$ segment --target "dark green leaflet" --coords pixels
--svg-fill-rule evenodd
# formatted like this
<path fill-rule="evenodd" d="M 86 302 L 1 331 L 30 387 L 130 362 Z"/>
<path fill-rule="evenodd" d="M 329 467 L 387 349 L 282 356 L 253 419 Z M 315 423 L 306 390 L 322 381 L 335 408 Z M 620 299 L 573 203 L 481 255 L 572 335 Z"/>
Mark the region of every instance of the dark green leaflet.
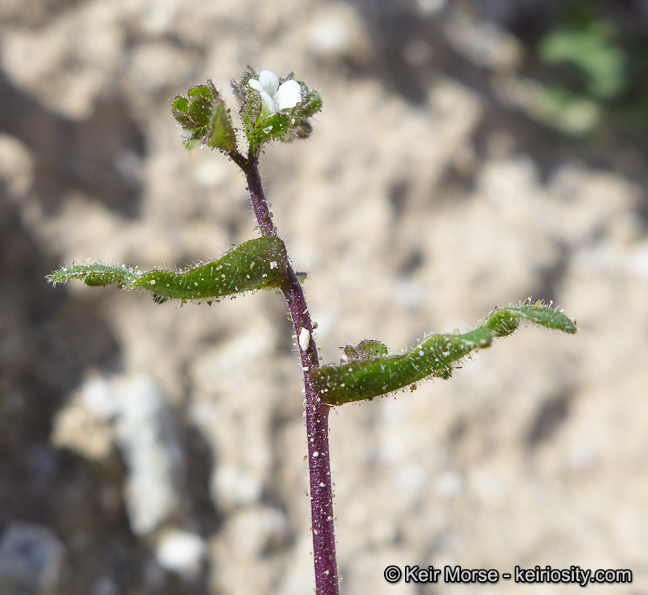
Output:
<path fill-rule="evenodd" d="M 364 360 L 373 359 L 377 357 L 388 355 L 388 348 L 381 342 L 377 340 L 370 340 L 363 340 L 354 345 L 347 345 L 344 349 L 345 356 L 351 360 Z"/>
<path fill-rule="evenodd" d="M 229 112 L 218 90 L 211 80 L 207 80 L 207 84 L 195 86 L 189 89 L 186 96 L 176 96 L 172 102 L 172 112 L 176 120 L 183 129 L 184 143 L 187 148 L 191 148 L 199 144 L 218 149 L 226 153 L 237 151 L 236 135 Z"/>
<path fill-rule="evenodd" d="M 365 341 L 354 347 L 347 346 L 345 354 L 353 357 L 353 361 L 322 366 L 311 373 L 311 381 L 325 403 L 334 406 L 349 402 L 371 399 L 407 387 L 427 377 L 450 378 L 454 365 L 473 351 L 489 347 L 495 338 L 510 335 L 523 320 L 548 328 L 572 334 L 576 332 L 576 324 L 563 313 L 541 304 L 498 309 L 491 313 L 478 328 L 465 333 L 430 335 L 407 353 L 367 357 L 366 349 L 362 349 L 364 343 L 383 345 L 377 341 Z"/>
<path fill-rule="evenodd" d="M 62 268 L 51 274 L 48 278 L 53 284 L 64 283 L 73 279 L 79 279 L 92 286 L 116 284 L 125 289 L 142 289 L 152 293 L 155 301 L 161 303 L 169 299 L 192 300 L 207 300 L 265 288 L 272 288 L 280 286 L 285 275 L 286 257 L 285 245 L 280 239 L 273 237 L 264 237 L 243 243 L 216 260 L 179 270 L 156 269 L 149 271 L 102 264 L 85 264 Z"/>

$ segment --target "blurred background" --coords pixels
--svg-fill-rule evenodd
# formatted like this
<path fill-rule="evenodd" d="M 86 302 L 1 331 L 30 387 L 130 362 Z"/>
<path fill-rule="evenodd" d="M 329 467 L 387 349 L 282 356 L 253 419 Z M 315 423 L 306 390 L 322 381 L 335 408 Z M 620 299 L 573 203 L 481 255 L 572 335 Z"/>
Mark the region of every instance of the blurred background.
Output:
<path fill-rule="evenodd" d="M 231 97 L 229 82 L 250 65 L 285 75 L 292 70 L 325 99 L 311 140 L 268 148 L 261 164 L 275 219 L 297 270 L 308 271 L 306 288 L 323 361 L 338 361 L 344 344 L 377 337 L 397 352 L 428 333 L 470 328 L 493 308 L 533 297 L 558 304 L 580 323 L 576 338 L 528 327 L 464 364 L 451 381 L 426 382 L 415 392 L 334 410 L 331 431 L 339 557 L 344 594 L 474 593 L 474 585 L 386 585 L 382 571 L 389 564 L 514 570 L 514 566 L 633 570 L 632 585 L 588 587 L 588 592 L 648 594 L 648 195 L 648 5 L 647 1 L 393 0 L 321 1 L 313 0 L 4 0 L 0 6 L 0 594 L 302 594 L 313 589 L 305 433 L 298 359 L 281 295 L 268 292 L 208 305 L 156 305 L 148 296 L 74 285 L 52 288 L 44 279 L 54 268 L 89 258 L 147 267 L 207 260 L 256 234 L 243 177 L 233 164 L 209 150 L 184 150 L 168 99 L 211 77 Z M 574 593 L 574 585 L 543 585 L 536 593 Z M 479 592 L 517 593 L 506 580 Z"/>

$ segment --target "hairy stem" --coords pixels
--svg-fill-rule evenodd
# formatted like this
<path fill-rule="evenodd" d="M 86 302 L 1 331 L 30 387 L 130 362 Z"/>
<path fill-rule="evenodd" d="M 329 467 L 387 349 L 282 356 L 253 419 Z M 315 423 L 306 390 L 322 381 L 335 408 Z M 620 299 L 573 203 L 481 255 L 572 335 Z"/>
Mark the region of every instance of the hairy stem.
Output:
<path fill-rule="evenodd" d="M 333 497 L 328 432 L 329 407 L 323 403 L 310 381 L 310 371 L 320 366 L 312 324 L 302 287 L 292 266 L 288 260 L 286 280 L 282 287 L 294 326 L 303 372 L 305 392 L 309 471 L 314 564 L 317 595 L 339 595 L 339 589 L 333 510 Z M 258 162 L 258 155 L 252 154 L 247 159 L 238 154 L 233 159 L 245 173 L 253 207 L 261 233 L 265 236 L 277 236 L 277 230 L 272 220 L 262 185 Z"/>

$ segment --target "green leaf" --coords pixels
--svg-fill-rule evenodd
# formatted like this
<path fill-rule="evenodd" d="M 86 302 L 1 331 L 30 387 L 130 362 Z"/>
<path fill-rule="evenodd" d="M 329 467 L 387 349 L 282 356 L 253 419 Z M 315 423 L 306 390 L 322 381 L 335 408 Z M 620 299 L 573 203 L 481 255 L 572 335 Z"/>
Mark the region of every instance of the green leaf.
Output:
<path fill-rule="evenodd" d="M 576 323 L 561 312 L 543 304 L 537 303 L 495 310 L 484 321 L 481 326 L 466 333 L 440 334 L 430 335 L 407 353 L 387 355 L 383 353 L 372 357 L 370 351 L 380 352 L 384 346 L 378 341 L 368 341 L 368 348 L 360 347 L 363 342 L 354 347 L 348 346 L 344 349 L 347 356 L 351 355 L 353 361 L 325 365 L 312 371 L 309 378 L 325 403 L 334 406 L 349 402 L 368 400 L 408 387 L 415 388 L 415 383 L 429 377 L 450 378 L 454 366 L 473 351 L 489 347 L 495 338 L 510 335 L 522 321 L 572 334 L 577 330 Z"/>
<path fill-rule="evenodd" d="M 198 85 L 190 88 L 187 94 L 189 98 L 193 100 L 202 98 L 210 102 L 214 100 L 219 94 L 217 89 L 211 80 L 208 80 L 206 85 Z"/>
<path fill-rule="evenodd" d="M 261 122 L 256 125 L 252 131 L 250 142 L 251 146 L 256 147 L 261 145 L 274 139 L 281 138 L 286 134 L 290 125 L 291 119 L 288 114 L 280 112 L 271 115 Z"/>
<path fill-rule="evenodd" d="M 115 284 L 124 289 L 131 290 L 138 289 L 150 292 L 156 302 L 161 303 L 169 299 L 190 300 L 207 300 L 234 295 L 253 290 L 280 287 L 284 279 L 287 259 L 285 245 L 281 240 L 275 237 L 264 237 L 246 242 L 228 252 L 217 260 L 199 264 L 180 270 L 157 269 L 146 271 L 117 265 L 113 266 L 95 263 L 91 263 L 61 268 L 47 277 L 52 284 L 64 283 L 75 279 L 80 280 L 91 286 L 101 286 Z"/>
<path fill-rule="evenodd" d="M 211 80 L 207 80 L 207 84 L 195 86 L 189 89 L 186 96 L 176 96 L 172 101 L 172 114 L 183 130 L 183 139 L 188 149 L 200 144 L 218 149 L 226 153 L 230 153 L 236 150 L 236 135 L 229 112 L 218 90 Z"/>
<path fill-rule="evenodd" d="M 228 110 L 223 102 L 219 102 L 214 109 L 211 119 L 210 126 L 211 132 L 208 137 L 207 146 L 228 152 L 232 152 L 236 150 L 236 135 L 231 123 L 231 118 Z"/>
<path fill-rule="evenodd" d="M 388 350 L 385 344 L 377 340 L 364 340 L 354 345 L 347 345 L 344 349 L 344 353 L 347 360 L 365 360 L 383 356 L 388 354 Z"/>
<path fill-rule="evenodd" d="M 50 274 L 47 278 L 53 285 L 65 283 L 71 280 L 80 280 L 90 286 L 105 286 L 111 284 L 116 284 L 120 286 L 126 286 L 136 280 L 140 272 L 121 265 L 114 266 L 97 263 L 86 263 L 88 264 L 76 265 L 62 268 Z"/>
<path fill-rule="evenodd" d="M 322 109 L 323 102 L 319 94 L 315 91 L 310 91 L 304 83 L 300 83 L 302 90 L 302 100 L 295 109 L 295 115 L 302 118 L 306 118 L 311 117 Z"/>
<path fill-rule="evenodd" d="M 190 125 L 192 122 L 188 116 L 186 115 L 188 111 L 189 107 L 189 101 L 186 97 L 180 96 L 176 96 L 172 101 L 172 110 L 175 117 L 178 121 L 184 127 Z"/>
<path fill-rule="evenodd" d="M 239 113 L 244 126 L 245 134 L 252 148 L 253 146 L 255 130 L 255 125 L 259 119 L 262 109 L 262 103 L 260 94 L 252 90 L 249 85 L 249 81 L 260 76 L 253 70 L 251 69 L 241 74 L 239 81 L 231 81 L 231 85 L 235 96 L 240 108 Z"/>

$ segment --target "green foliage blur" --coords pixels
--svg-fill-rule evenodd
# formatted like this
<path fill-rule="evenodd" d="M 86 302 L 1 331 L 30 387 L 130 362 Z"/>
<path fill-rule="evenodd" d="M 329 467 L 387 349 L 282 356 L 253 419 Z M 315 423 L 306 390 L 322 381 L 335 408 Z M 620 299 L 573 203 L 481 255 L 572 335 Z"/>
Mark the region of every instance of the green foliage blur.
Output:
<path fill-rule="evenodd" d="M 567 135 L 579 137 L 595 134 L 617 134 L 636 139 L 645 134 L 648 128 L 648 31 L 643 27 L 630 27 L 627 19 L 620 19 L 614 3 L 572 1 L 562 2 L 559 11 L 551 26 L 540 38 L 535 47 L 535 57 L 541 66 L 532 76 L 541 84 L 533 114 L 538 120 Z"/>

